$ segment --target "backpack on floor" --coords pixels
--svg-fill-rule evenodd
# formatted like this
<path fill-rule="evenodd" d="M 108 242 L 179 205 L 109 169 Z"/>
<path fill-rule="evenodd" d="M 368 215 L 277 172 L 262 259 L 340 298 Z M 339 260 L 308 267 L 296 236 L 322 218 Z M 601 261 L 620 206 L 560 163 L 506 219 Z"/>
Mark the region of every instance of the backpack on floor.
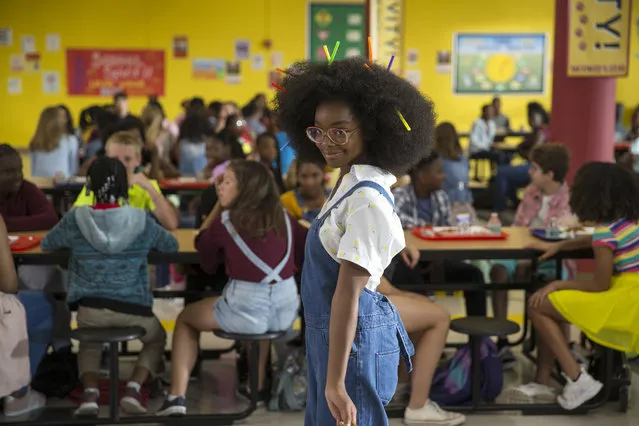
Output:
<path fill-rule="evenodd" d="M 77 355 L 69 350 L 61 350 L 49 353 L 43 358 L 31 383 L 31 387 L 49 397 L 66 398 L 74 389 L 80 385 L 77 363 Z"/>
<path fill-rule="evenodd" d="M 471 401 L 471 349 L 470 344 L 466 344 L 457 351 L 453 357 L 436 371 L 430 391 L 430 398 L 437 403 L 443 405 L 460 405 Z M 484 338 L 481 344 L 481 380 L 480 378 L 482 399 L 489 401 L 495 400 L 502 390 L 503 386 L 503 367 L 496 345 L 488 338 Z"/>
<path fill-rule="evenodd" d="M 278 359 L 278 365 L 274 366 L 271 393 L 271 398 L 268 407 L 270 411 L 302 411 L 305 407 L 307 392 L 307 373 L 306 360 L 304 348 L 293 348 L 286 354 Z"/>

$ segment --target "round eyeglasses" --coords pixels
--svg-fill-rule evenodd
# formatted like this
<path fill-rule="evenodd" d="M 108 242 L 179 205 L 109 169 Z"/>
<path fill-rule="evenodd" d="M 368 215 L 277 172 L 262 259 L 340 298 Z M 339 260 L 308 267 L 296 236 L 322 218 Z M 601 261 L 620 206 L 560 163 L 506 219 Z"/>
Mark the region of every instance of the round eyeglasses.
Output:
<path fill-rule="evenodd" d="M 348 141 L 352 133 L 358 130 L 358 128 L 348 130 L 337 128 L 330 128 L 326 131 L 318 127 L 312 126 L 306 129 L 306 133 L 308 138 L 315 143 L 318 144 L 322 143 L 324 140 L 324 136 L 327 136 L 332 143 L 336 145 L 345 145 Z"/>

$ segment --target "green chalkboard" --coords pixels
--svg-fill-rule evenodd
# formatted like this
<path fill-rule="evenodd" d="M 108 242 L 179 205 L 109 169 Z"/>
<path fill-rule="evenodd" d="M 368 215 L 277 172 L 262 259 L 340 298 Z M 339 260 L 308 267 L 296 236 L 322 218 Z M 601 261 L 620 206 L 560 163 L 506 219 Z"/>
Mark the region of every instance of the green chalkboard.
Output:
<path fill-rule="evenodd" d="M 366 56 L 366 20 L 364 4 L 339 4 L 311 3 L 309 7 L 309 15 L 308 56 L 313 61 L 326 61 L 323 45 L 327 45 L 330 55 L 337 41 L 341 43 L 335 59 L 340 60 L 347 57 L 360 56 Z"/>

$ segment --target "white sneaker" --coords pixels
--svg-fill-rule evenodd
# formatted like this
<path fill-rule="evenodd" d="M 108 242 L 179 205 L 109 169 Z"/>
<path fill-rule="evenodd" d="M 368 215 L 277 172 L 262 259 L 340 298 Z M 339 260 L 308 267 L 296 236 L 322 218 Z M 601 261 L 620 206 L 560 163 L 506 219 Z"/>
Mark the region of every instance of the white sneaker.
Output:
<path fill-rule="evenodd" d="M 499 398 L 499 403 L 514 404 L 553 403 L 556 399 L 556 393 L 553 388 L 534 382 L 529 383 L 506 390 Z"/>
<path fill-rule="evenodd" d="M 465 421 L 465 416 L 459 413 L 445 411 L 434 402 L 429 400 L 422 408 L 415 410 L 407 407 L 404 416 L 404 424 L 409 425 L 443 426 L 457 426 L 463 424 Z"/>
<path fill-rule="evenodd" d="M 46 403 L 46 397 L 42 394 L 30 388 L 25 395 L 19 398 L 8 396 L 5 398 L 4 405 L 4 414 L 8 417 L 21 416 L 31 412 L 45 407 Z"/>
<path fill-rule="evenodd" d="M 557 399 L 558 404 L 563 408 L 567 410 L 573 410 L 593 398 L 599 393 L 603 386 L 603 384 L 596 380 L 583 369 L 582 369 L 579 378 L 574 382 L 564 375 L 567 381 L 562 394 Z"/>

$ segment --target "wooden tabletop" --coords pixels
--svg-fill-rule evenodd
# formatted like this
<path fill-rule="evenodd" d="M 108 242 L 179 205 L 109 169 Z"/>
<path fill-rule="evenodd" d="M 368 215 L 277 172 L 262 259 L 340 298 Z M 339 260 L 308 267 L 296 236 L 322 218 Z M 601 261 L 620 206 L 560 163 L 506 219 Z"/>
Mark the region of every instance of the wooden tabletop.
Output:
<path fill-rule="evenodd" d="M 504 240 L 464 241 L 427 241 L 414 236 L 410 231 L 405 231 L 406 245 L 417 248 L 421 253 L 422 260 L 439 260 L 450 259 L 455 260 L 478 259 L 528 259 L 535 258 L 540 254 L 538 251 L 525 248 L 531 243 L 538 240 L 531 236 L 528 229 L 524 227 L 504 227 L 503 231 L 508 234 L 508 238 Z M 179 245 L 178 253 L 152 253 L 149 259 L 154 263 L 196 263 L 200 261 L 194 246 L 194 239 L 197 231 L 192 229 L 179 229 L 171 233 L 177 238 Z M 30 250 L 13 253 L 14 258 L 18 258 L 26 263 L 48 263 L 48 261 L 36 259 L 49 255 L 42 252 L 41 248 L 38 246 Z M 591 250 L 572 253 L 567 253 L 561 257 L 572 258 L 588 258 L 592 256 Z M 38 236 L 44 237 L 47 232 L 42 231 L 38 232 L 11 233 L 11 235 Z M 52 257 L 59 258 L 60 254 L 53 254 Z"/>
<path fill-rule="evenodd" d="M 179 229 L 170 233 L 175 236 L 178 241 L 179 247 L 178 252 L 184 254 L 197 254 L 194 245 L 194 241 L 197 231 L 193 229 Z M 31 255 L 45 254 L 41 249 L 40 244 L 32 249 L 26 251 L 13 253 L 15 256 L 24 255 L 33 256 Z M 26 232 L 10 233 L 10 235 L 23 236 L 36 236 L 43 237 L 48 233 L 45 231 L 38 231 L 36 232 Z"/>

